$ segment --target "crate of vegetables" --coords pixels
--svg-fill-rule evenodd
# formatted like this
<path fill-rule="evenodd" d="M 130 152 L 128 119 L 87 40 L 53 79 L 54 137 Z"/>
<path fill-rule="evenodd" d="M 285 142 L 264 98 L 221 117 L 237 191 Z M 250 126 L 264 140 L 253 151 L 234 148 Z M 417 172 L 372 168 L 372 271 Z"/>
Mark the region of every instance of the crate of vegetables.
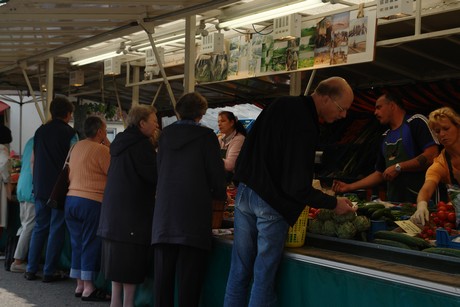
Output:
<path fill-rule="evenodd" d="M 442 228 L 438 228 L 437 230 L 436 228 L 436 246 L 439 247 L 444 247 L 451 248 L 460 249 L 460 235 L 452 236 L 449 235 L 448 231 Z"/>

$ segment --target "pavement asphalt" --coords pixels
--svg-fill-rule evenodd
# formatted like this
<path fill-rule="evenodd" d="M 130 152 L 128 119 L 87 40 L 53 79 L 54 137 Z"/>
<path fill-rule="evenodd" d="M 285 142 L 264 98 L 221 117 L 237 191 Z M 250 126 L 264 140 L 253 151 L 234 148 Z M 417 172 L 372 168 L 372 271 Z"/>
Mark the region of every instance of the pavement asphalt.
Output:
<path fill-rule="evenodd" d="M 39 279 L 32 281 L 26 280 L 23 273 L 12 273 L 4 269 L 4 260 L 0 260 L 0 307 L 54 307 L 77 306 L 109 306 L 110 302 L 86 302 L 74 296 L 74 292 L 76 285 L 75 280 L 69 279 L 62 281 L 48 283 L 44 283 Z M 41 276 L 41 271 L 37 275 Z"/>

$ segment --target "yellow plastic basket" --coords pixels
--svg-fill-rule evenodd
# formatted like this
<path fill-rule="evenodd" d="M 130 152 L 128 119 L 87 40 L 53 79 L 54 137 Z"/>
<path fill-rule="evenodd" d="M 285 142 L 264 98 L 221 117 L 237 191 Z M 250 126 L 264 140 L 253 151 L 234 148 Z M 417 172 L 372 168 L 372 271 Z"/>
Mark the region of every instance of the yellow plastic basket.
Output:
<path fill-rule="evenodd" d="M 299 247 L 304 246 L 307 229 L 308 220 L 309 206 L 306 206 L 304 210 L 302 212 L 294 226 L 290 227 L 289 228 L 288 233 L 285 244 L 286 247 Z"/>

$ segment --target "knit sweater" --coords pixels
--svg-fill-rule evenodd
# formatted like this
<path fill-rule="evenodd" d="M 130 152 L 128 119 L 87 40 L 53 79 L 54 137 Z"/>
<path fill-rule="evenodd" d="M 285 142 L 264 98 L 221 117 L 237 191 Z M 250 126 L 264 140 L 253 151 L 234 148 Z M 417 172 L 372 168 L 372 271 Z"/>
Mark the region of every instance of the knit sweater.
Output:
<path fill-rule="evenodd" d="M 70 158 L 69 165 L 70 170 L 69 177 L 70 183 L 68 196 L 76 196 L 100 202 L 102 202 L 104 190 L 106 185 L 108 168 L 110 163 L 110 158 L 109 147 L 86 139 L 79 142 L 73 147 Z"/>

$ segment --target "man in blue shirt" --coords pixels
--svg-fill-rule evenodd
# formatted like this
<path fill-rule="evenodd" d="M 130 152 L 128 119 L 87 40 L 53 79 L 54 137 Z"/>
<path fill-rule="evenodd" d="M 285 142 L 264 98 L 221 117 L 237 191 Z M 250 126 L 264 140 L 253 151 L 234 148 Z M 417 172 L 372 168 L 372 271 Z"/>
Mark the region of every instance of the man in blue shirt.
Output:
<path fill-rule="evenodd" d="M 427 168 L 432 164 L 433 160 L 439 153 L 437 141 L 428 126 L 426 117 L 420 114 L 410 115 L 406 114 L 402 100 L 398 96 L 387 93 L 377 98 L 374 114 L 381 124 L 390 126 L 382 136 L 382 142 L 378 154 L 375 171 L 363 179 L 348 184 L 340 181 L 333 181 L 333 191 L 343 193 L 365 188 L 374 187 L 383 182 L 387 182 L 387 200 L 395 202 L 409 202 L 416 203 L 417 194 L 423 184 Z"/>

